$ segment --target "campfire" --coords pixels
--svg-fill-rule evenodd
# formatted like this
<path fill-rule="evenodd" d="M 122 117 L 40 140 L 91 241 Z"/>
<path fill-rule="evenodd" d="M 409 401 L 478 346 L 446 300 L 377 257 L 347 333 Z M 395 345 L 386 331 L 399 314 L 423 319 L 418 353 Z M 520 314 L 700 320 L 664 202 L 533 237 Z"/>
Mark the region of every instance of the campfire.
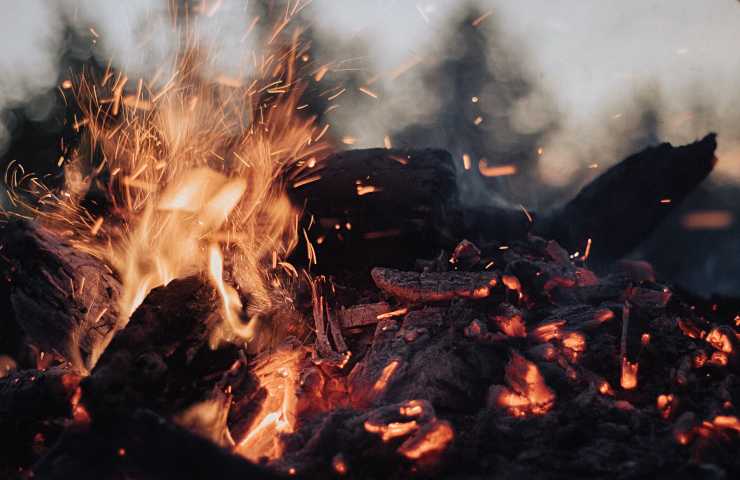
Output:
<path fill-rule="evenodd" d="M 323 82 L 327 66 L 314 66 L 289 13 L 271 31 L 249 81 L 201 75 L 208 54 L 192 44 L 178 60 L 177 68 L 148 83 L 112 69 L 76 76 L 59 87 L 75 118 L 69 123 L 81 140 L 59 160 L 61 180 L 37 176 L 16 162 L 5 173 L 12 206 L 5 213 L 0 240 L 3 311 L 0 358 L 0 435 L 3 439 L 2 473 L 27 478 L 399 478 L 435 476 L 577 477 L 728 476 L 738 472 L 740 311 L 732 304 L 704 300 L 659 278 L 648 263 L 621 259 L 710 174 L 716 162 L 714 134 L 686 146 L 659 145 L 634 154 L 601 174 L 565 205 L 541 213 L 518 206 L 471 206 L 461 203 L 457 171 L 470 169 L 470 159 L 455 159 L 444 150 L 384 148 L 338 151 L 320 117 L 306 113 L 305 93 Z M 480 165 L 481 177 L 512 174 L 511 167 Z"/>

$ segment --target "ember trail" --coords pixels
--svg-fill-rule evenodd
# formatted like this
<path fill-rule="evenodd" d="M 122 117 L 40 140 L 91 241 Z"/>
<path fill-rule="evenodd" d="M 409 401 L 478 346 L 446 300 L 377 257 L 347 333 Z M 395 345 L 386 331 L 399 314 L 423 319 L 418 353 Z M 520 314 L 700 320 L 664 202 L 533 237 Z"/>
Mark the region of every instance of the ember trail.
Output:
<path fill-rule="evenodd" d="M 0 234 L 3 309 L 0 367 L 0 435 L 6 447 L 0 472 L 27 478 L 375 478 L 513 476 L 641 477 L 675 473 L 686 476 L 737 473 L 740 315 L 737 301 L 708 302 L 675 286 L 645 262 L 625 259 L 712 171 L 717 162 L 715 133 L 684 146 L 657 145 L 635 153 L 597 176 L 566 203 L 546 211 L 502 203 L 475 205 L 465 202 L 463 173 L 482 181 L 519 175 L 517 165 L 458 158 L 439 148 L 393 148 L 388 137 L 381 148 L 338 151 L 353 138 L 334 139 L 326 116 L 347 86 L 333 85 L 327 75 L 342 65 L 316 62 L 300 16 L 304 2 L 291 2 L 272 12 L 274 22 L 253 32 L 261 47 L 248 55 L 248 75 L 208 77 L 209 50 L 176 14 L 174 25 L 185 42 L 174 61 L 148 79 L 135 79 L 111 66 L 73 76 L 60 83 L 77 143 L 60 159 L 57 179 L 39 176 L 13 161 L 5 175 L 10 200 Z M 372 101 L 381 97 L 369 84 L 353 87 Z M 716 215 L 692 217 L 692 226 L 726 220 Z M 476 28 L 489 15 L 479 15 L 472 22 Z M 210 15 L 204 7 L 187 15 Z"/>

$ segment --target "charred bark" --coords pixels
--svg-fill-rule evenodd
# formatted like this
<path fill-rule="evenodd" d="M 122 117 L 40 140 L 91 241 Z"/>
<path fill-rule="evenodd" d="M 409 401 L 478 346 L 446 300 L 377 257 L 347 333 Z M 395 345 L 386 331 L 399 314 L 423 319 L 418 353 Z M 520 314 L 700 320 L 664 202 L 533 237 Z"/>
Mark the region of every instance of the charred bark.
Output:
<path fill-rule="evenodd" d="M 5 225 L 0 238 L 2 245 L 2 267 L 10 282 L 10 298 L 15 320 L 31 341 L 43 350 L 58 352 L 68 359 L 81 358 L 84 363 L 105 340 L 115 327 L 117 317 L 120 282 L 102 260 L 77 249 L 60 234 L 46 228 L 37 222 L 15 221 Z"/>
<path fill-rule="evenodd" d="M 137 410 L 118 419 L 104 428 L 99 427 L 67 431 L 54 448 L 34 469 L 34 479 L 122 479 L 129 478 L 162 479 L 237 478 L 241 479 L 260 478 L 282 478 L 216 445 L 209 440 L 194 434 L 169 422 L 151 411 Z"/>
<path fill-rule="evenodd" d="M 674 147 L 667 143 L 648 148 L 623 160 L 583 188 L 575 198 L 538 222 L 535 231 L 547 238 L 554 238 L 570 251 L 583 251 L 588 238 L 592 239 L 591 259 L 596 262 L 604 262 L 618 259 L 638 246 L 671 211 L 708 176 L 717 162 L 714 154 L 717 144 L 715 134 L 711 134 L 697 142 L 684 146 Z"/>
<path fill-rule="evenodd" d="M 213 288 L 202 278 L 195 276 L 173 281 L 166 286 L 154 289 L 132 316 L 126 327 L 119 331 L 100 359 L 90 377 L 82 381 L 83 401 L 95 421 L 108 419 L 136 408 L 147 408 L 166 416 L 180 411 L 205 397 L 240 356 L 235 346 L 212 350 L 209 346 L 209 335 L 215 324 L 221 321 L 217 296 Z"/>
<path fill-rule="evenodd" d="M 36 450 L 48 441 L 52 441 L 63 429 L 65 420 L 73 415 L 73 398 L 80 381 L 81 376 L 66 368 L 56 367 L 45 371 L 31 370 L 13 372 L 6 377 L 0 379 L 0 445 L 3 445 L 3 454 L 0 463 L 0 473 L 6 468 L 11 468 L 32 463 L 36 454 Z"/>

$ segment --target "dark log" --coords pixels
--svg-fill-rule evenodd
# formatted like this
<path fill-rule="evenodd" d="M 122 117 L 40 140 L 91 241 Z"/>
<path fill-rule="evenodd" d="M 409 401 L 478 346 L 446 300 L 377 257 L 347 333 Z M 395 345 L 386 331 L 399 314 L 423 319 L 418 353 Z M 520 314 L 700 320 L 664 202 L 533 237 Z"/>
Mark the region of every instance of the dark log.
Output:
<path fill-rule="evenodd" d="M 83 402 L 94 420 L 108 419 L 138 407 L 151 409 L 162 415 L 171 415 L 204 398 L 240 356 L 236 348 L 228 346 L 214 351 L 209 346 L 209 335 L 214 325 L 221 321 L 217 294 L 206 280 L 198 276 L 175 280 L 166 286 L 154 289 L 132 316 L 126 327 L 118 332 L 98 362 L 90 377 L 82 382 Z"/>
<path fill-rule="evenodd" d="M 113 423 L 103 426 L 94 423 L 90 428 L 66 431 L 57 445 L 33 469 L 35 479 L 129 479 L 198 479 L 205 478 L 258 479 L 282 478 L 277 475 L 257 466 L 201 437 L 171 423 L 150 411 L 139 410 L 121 417 Z"/>
<path fill-rule="evenodd" d="M 323 163 L 318 180 L 305 184 L 295 184 L 289 192 L 292 202 L 305 211 L 304 226 L 312 225 L 308 232 L 320 260 L 318 267 L 327 270 L 344 266 L 359 268 L 386 263 L 411 262 L 418 256 L 431 256 L 438 242 L 438 228 L 446 225 L 439 218 L 446 204 L 457 195 L 455 168 L 450 154 L 442 150 L 403 150 L 369 149 L 341 152 L 328 157 Z M 305 259 L 306 253 L 301 245 L 295 253 L 295 259 Z"/>
<path fill-rule="evenodd" d="M 314 223 L 310 233 L 317 251 L 325 267 L 377 265 L 393 263 L 399 265 L 419 257 L 432 257 L 438 247 L 452 248 L 461 237 L 483 246 L 491 242 L 505 242 L 524 239 L 531 229 L 543 237 L 555 239 L 570 251 L 583 251 L 588 238 L 592 239 L 591 258 L 595 263 L 616 260 L 635 248 L 712 170 L 715 163 L 716 137 L 712 133 L 699 142 L 679 147 L 664 144 L 646 149 L 620 162 L 588 185 L 571 201 L 554 211 L 539 214 L 500 204 L 466 206 L 459 195 L 453 158 L 443 150 L 409 150 L 375 149 L 341 152 L 327 158 L 317 180 L 304 184 L 298 184 L 289 192 L 293 203 L 306 209 L 307 219 L 313 217 Z M 669 198 L 671 203 L 660 203 Z"/>
<path fill-rule="evenodd" d="M 608 170 L 581 190 L 579 194 L 567 204 L 542 218 L 534 228 L 537 233 L 547 238 L 554 238 L 570 251 L 583 251 L 588 238 L 592 239 L 591 261 L 602 262 L 618 259 L 632 250 L 690 193 L 709 175 L 715 164 L 716 134 L 710 134 L 700 141 L 684 146 L 674 147 L 667 143 L 648 148 L 625 159 Z"/>
<path fill-rule="evenodd" d="M 35 370 L 18 371 L 0 379 L 0 444 L 3 450 L 0 462 L 0 475 L 5 468 L 15 469 L 20 466 L 27 466 L 37 458 L 35 448 L 53 439 L 63 428 L 63 420 L 73 417 L 73 398 L 82 377 L 68 368 L 56 367 L 45 371 Z"/>
<path fill-rule="evenodd" d="M 379 288 L 403 301 L 412 302 L 432 302 L 447 301 L 457 298 L 486 298 L 490 293 L 490 289 L 498 283 L 498 274 L 494 272 L 464 272 L 454 271 L 441 273 L 433 272 L 426 273 L 406 272 L 388 268 L 374 268 L 371 273 L 375 283 Z"/>
<path fill-rule="evenodd" d="M 379 320 L 377 316 L 390 312 L 391 308 L 387 302 L 379 302 L 378 303 L 358 305 L 348 308 L 341 308 L 337 313 L 342 327 L 347 328 L 354 328 L 377 324 Z"/>
<path fill-rule="evenodd" d="M 316 215 L 319 221 L 331 221 L 326 225 L 333 230 L 335 223 L 353 222 L 352 230 L 363 236 L 375 230 L 401 229 L 414 222 L 425 221 L 456 193 L 455 169 L 450 155 L 447 151 L 433 149 L 413 150 L 368 149 L 343 152 L 333 155 L 326 159 L 318 180 L 292 189 L 290 195 L 296 204 L 305 205 L 307 213 Z"/>
<path fill-rule="evenodd" d="M 10 299 L 16 321 L 32 342 L 44 350 L 58 352 L 70 361 L 79 358 L 86 364 L 94 351 L 102 346 L 116 325 L 120 282 L 103 261 L 74 247 L 60 234 L 52 231 L 38 223 L 20 220 L 11 222 L 5 225 L 0 236 L 3 272 L 10 280 Z"/>

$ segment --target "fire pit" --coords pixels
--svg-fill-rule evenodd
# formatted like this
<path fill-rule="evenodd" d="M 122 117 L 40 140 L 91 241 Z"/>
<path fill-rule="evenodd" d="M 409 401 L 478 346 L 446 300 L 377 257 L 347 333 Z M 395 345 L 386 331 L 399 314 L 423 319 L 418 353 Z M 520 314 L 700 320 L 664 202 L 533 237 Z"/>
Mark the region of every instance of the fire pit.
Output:
<path fill-rule="evenodd" d="M 187 48 L 170 80 L 156 84 L 136 83 L 114 69 L 80 76 L 59 88 L 71 106 L 79 142 L 59 161 L 64 173 L 55 179 L 37 177 L 15 163 L 6 175 L 11 202 L 0 235 L 3 315 L 0 324 L 0 428 L 3 449 L 0 473 L 27 478 L 426 478 L 613 477 L 732 478 L 740 474 L 738 402 L 740 398 L 740 312 L 736 300 L 706 301 L 659 278 L 648 263 L 622 259 L 714 169 L 716 135 L 683 146 L 657 145 L 632 155 L 597 177 L 564 205 L 544 211 L 501 205 L 470 206 L 461 201 L 456 162 L 445 150 L 380 148 L 337 152 L 320 118 L 303 113 L 309 80 L 320 82 L 321 70 L 306 73 L 299 64 L 309 47 L 287 26 L 289 14 L 270 39 L 285 40 L 258 64 L 260 75 L 250 83 L 201 77 L 202 51 Z M 482 176 L 502 174 L 488 166 Z"/>

